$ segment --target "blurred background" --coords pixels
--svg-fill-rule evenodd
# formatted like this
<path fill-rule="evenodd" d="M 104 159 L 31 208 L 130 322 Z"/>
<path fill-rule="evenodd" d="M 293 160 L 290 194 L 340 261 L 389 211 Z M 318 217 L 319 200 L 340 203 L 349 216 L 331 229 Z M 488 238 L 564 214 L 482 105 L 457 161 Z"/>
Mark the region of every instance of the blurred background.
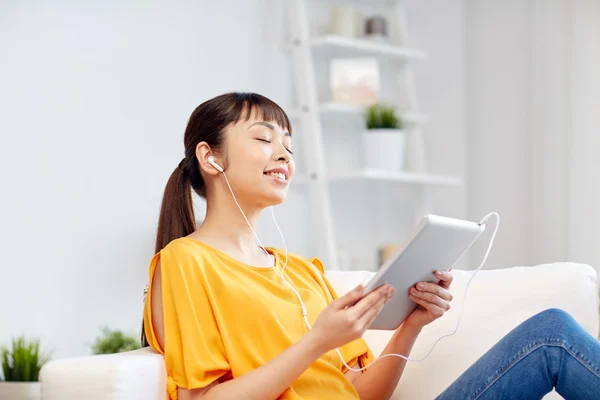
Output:
<path fill-rule="evenodd" d="M 307 257 L 322 256 L 328 269 L 375 271 L 390 250 L 405 240 L 425 212 L 476 221 L 496 210 L 503 220 L 486 268 L 502 268 L 560 261 L 579 261 L 600 269 L 600 247 L 597 243 L 600 223 L 600 138 L 597 121 L 600 105 L 600 0 L 356 0 L 86 1 L 0 1 L 0 251 L 0 344 L 17 334 L 35 335 L 58 357 L 88 354 L 102 325 L 138 334 L 149 262 L 153 254 L 157 220 L 164 184 L 183 156 L 183 133 L 191 111 L 205 100 L 227 91 L 254 91 L 279 103 L 292 117 L 298 175 L 292 183 L 287 202 L 274 209 L 290 251 Z M 267 212 L 258 233 L 269 246 L 283 247 Z M 457 267 L 476 269 L 486 240 L 481 240 Z M 378 103 L 392 109 L 392 124 L 377 124 Z M 203 216 L 203 202 L 196 198 L 199 224 Z M 371 121 L 364 115 L 371 106 Z"/>

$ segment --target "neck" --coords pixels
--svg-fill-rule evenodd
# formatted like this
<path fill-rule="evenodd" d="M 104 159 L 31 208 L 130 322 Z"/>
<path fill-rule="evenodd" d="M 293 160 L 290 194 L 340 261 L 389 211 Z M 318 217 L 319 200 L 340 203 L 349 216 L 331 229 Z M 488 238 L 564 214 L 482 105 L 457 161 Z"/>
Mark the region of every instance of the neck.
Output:
<path fill-rule="evenodd" d="M 257 241 L 238 207 L 235 203 L 229 191 L 215 196 L 210 196 L 211 200 L 207 202 L 206 216 L 203 222 L 197 231 L 202 237 L 214 244 L 222 248 L 228 248 L 246 254 L 254 254 L 259 250 Z M 262 209 L 246 205 L 238 199 L 239 204 L 243 211 L 252 229 L 256 230 L 257 221 Z"/>

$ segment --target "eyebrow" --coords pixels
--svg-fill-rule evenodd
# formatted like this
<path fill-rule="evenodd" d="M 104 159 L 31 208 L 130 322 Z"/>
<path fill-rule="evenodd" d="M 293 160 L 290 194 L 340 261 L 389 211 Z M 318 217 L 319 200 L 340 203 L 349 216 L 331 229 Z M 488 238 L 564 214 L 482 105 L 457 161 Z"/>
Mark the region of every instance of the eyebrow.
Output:
<path fill-rule="evenodd" d="M 249 129 L 255 125 L 261 125 L 266 127 L 273 131 L 275 130 L 275 129 L 274 125 L 267 122 L 261 121 L 257 122 L 256 122 L 251 125 L 250 125 Z M 290 137 L 291 137 L 291 135 L 288 131 L 284 131 L 284 135 Z"/>

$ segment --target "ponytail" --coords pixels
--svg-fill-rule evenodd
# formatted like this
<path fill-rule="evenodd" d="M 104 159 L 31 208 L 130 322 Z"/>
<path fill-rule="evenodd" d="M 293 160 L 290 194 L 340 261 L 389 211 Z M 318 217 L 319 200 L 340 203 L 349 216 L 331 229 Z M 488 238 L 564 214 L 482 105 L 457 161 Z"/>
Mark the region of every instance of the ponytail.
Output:
<path fill-rule="evenodd" d="M 155 254 L 159 252 L 169 243 L 175 239 L 186 236 L 195 231 L 196 228 L 193 208 L 190 177 L 186 170 L 186 163 L 184 159 L 171 175 L 166 185 L 164 192 L 158 224 L 158 229 L 155 247 Z"/>

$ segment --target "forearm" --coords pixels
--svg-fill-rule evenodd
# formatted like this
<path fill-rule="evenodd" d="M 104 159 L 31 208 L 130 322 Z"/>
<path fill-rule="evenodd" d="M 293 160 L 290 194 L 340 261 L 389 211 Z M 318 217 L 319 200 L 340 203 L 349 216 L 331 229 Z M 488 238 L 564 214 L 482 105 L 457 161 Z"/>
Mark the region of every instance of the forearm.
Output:
<path fill-rule="evenodd" d="M 393 393 L 405 368 L 406 360 L 396 356 L 390 356 L 379 360 L 371 366 L 361 375 L 356 378 L 353 383 L 362 400 L 381 399 L 389 399 Z M 381 355 L 390 354 L 400 354 L 405 356 L 409 355 L 416 340 L 422 328 L 402 324 L 397 330 Z"/>
<path fill-rule="evenodd" d="M 250 372 L 232 380 L 216 385 L 205 393 L 200 399 L 204 400 L 212 400 L 244 399 L 253 400 L 276 399 L 315 361 L 325 352 L 317 346 L 312 334 L 309 333 L 305 335 L 295 344 L 288 348 L 279 355 L 264 365 Z"/>

